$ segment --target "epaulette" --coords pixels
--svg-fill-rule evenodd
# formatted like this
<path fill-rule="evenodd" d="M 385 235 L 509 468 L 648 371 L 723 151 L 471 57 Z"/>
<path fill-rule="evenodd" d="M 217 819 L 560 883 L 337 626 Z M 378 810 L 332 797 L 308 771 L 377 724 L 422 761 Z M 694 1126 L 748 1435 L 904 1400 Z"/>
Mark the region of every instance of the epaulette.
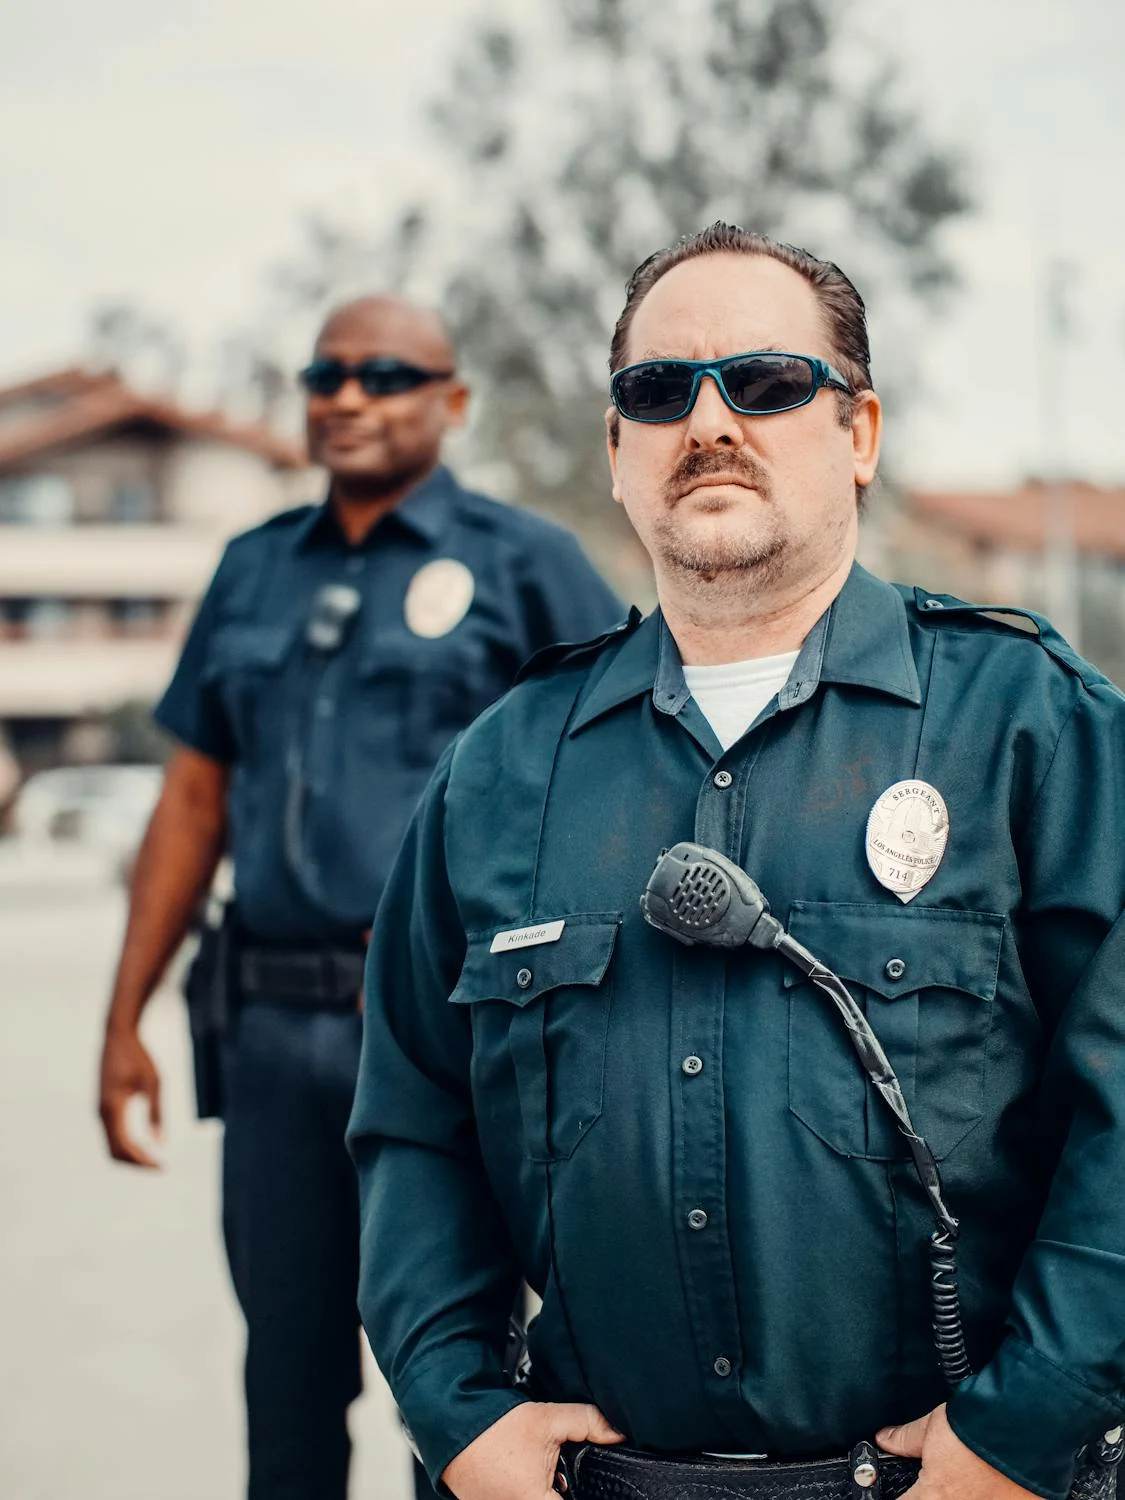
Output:
<path fill-rule="evenodd" d="M 945 622 L 986 622 L 1035 640 L 1050 656 L 1090 687 L 1107 680 L 1098 670 L 1076 653 L 1066 640 L 1043 615 L 1021 606 L 1008 605 L 974 604 L 950 595 L 934 593 L 915 587 L 913 592 L 916 611 L 930 623 L 940 626 Z"/>
<path fill-rule="evenodd" d="M 519 683 L 530 677 L 542 675 L 562 663 L 594 655 L 610 642 L 626 638 L 636 630 L 644 618 L 637 606 L 632 606 L 626 619 L 611 629 L 587 641 L 576 643 L 559 643 L 541 648 L 532 655 L 516 674 L 515 683 Z"/>

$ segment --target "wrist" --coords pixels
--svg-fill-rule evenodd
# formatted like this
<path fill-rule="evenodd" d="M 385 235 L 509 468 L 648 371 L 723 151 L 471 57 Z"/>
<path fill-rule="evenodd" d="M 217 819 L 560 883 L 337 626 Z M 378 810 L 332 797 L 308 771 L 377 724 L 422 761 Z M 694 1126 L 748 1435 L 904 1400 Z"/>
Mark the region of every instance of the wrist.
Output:
<path fill-rule="evenodd" d="M 105 1036 L 107 1040 L 136 1038 L 139 1034 L 139 1025 L 141 1004 L 119 1004 L 115 999 L 107 1016 L 105 1027 Z"/>
<path fill-rule="evenodd" d="M 947 1414 L 950 1427 L 958 1439 L 977 1456 L 1021 1488 L 1050 1500 L 1065 1500 L 1074 1478 L 1076 1452 L 1094 1437 L 1115 1425 L 1119 1419 L 1114 1392 L 1099 1392 L 1010 1334 L 986 1366 L 960 1384 L 950 1397 Z"/>

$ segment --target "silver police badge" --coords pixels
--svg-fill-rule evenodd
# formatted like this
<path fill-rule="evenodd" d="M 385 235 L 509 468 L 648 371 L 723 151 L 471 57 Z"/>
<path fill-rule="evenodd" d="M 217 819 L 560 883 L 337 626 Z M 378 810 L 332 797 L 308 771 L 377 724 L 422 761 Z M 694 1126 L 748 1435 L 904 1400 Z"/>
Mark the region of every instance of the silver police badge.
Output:
<path fill-rule="evenodd" d="M 457 559 L 439 558 L 421 567 L 411 580 L 404 600 L 404 615 L 407 626 L 416 635 L 432 639 L 446 635 L 460 623 L 471 606 L 475 591 L 475 580 L 469 568 Z"/>
<path fill-rule="evenodd" d="M 869 866 L 879 883 L 906 904 L 933 878 L 943 858 L 949 831 L 949 815 L 944 799 L 933 786 L 923 780 L 911 779 L 894 783 L 875 802 L 868 819 L 866 831 L 866 855 Z"/>

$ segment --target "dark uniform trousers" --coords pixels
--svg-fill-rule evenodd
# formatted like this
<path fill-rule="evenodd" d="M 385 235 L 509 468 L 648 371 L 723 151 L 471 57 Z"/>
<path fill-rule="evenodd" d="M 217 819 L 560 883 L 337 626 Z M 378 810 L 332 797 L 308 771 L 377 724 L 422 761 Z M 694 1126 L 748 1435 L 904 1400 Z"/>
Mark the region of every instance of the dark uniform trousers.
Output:
<path fill-rule="evenodd" d="M 234 1286 L 247 1323 L 246 1387 L 251 1500 L 302 1500 L 345 1494 L 350 1453 L 346 1410 L 361 1388 L 359 1326 L 355 1295 L 358 1272 L 358 1213 L 355 1175 L 343 1143 L 359 1059 L 362 1019 L 358 1013 L 256 1001 L 236 1011 L 225 1055 L 226 1106 L 223 1169 L 223 1230 Z"/>

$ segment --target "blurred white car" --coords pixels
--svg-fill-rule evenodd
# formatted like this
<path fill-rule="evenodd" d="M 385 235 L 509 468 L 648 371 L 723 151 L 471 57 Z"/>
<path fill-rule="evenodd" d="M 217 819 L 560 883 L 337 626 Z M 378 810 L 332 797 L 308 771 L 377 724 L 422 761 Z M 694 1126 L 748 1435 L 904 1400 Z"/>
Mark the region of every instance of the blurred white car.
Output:
<path fill-rule="evenodd" d="M 18 793 L 13 812 L 12 830 L 18 838 L 33 841 L 72 841 L 103 850 L 118 860 L 131 863 L 159 795 L 163 779 L 163 768 L 155 765 L 81 765 L 41 771 L 30 776 Z"/>

